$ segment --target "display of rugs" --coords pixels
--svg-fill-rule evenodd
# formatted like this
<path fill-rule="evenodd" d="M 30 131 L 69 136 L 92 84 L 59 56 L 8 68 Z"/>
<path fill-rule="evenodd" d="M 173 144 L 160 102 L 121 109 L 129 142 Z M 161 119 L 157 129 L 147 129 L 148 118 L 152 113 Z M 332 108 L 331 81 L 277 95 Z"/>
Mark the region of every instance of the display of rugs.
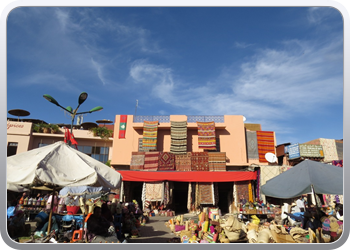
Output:
<path fill-rule="evenodd" d="M 208 157 L 209 171 L 226 171 L 226 153 L 224 152 L 208 152 Z"/>
<path fill-rule="evenodd" d="M 130 166 L 130 170 L 142 170 L 144 168 L 145 154 L 144 152 L 132 152 L 132 154 Z"/>
<path fill-rule="evenodd" d="M 208 159 L 209 161 L 208 152 L 192 152 L 191 161 L 191 170 L 194 171 L 209 171 L 209 164 Z"/>
<path fill-rule="evenodd" d="M 178 171 L 191 171 L 192 167 L 191 168 L 192 164 L 191 158 L 192 154 L 191 152 L 186 152 L 188 153 L 184 154 L 175 155 L 175 169 Z"/>
<path fill-rule="evenodd" d="M 237 195 L 238 196 L 238 200 L 240 200 L 242 195 L 248 202 L 249 196 L 250 198 L 249 189 L 249 185 L 250 181 L 238 181 L 240 182 L 235 182 L 235 186 Z"/>
<path fill-rule="evenodd" d="M 246 131 L 247 149 L 248 159 L 259 159 L 258 146 L 257 139 L 257 135 L 256 131 Z"/>
<path fill-rule="evenodd" d="M 157 139 L 158 125 L 158 121 L 144 121 L 143 128 L 143 138 L 142 145 L 143 149 L 148 150 L 157 150 Z"/>
<path fill-rule="evenodd" d="M 339 160 L 337 151 L 336 144 L 334 139 L 328 139 L 320 138 L 320 144 L 322 145 L 324 154 L 324 162 L 330 162 L 334 160 Z"/>
<path fill-rule="evenodd" d="M 198 147 L 202 149 L 212 150 L 216 150 L 215 127 L 215 122 L 197 122 L 198 130 Z"/>
<path fill-rule="evenodd" d="M 213 183 L 198 183 L 199 191 L 199 203 L 202 204 L 215 204 L 214 197 Z"/>
<path fill-rule="evenodd" d="M 174 154 L 185 154 L 187 151 L 187 121 L 171 121 L 171 143 L 170 152 Z"/>
<path fill-rule="evenodd" d="M 167 152 L 161 152 L 159 156 L 159 160 L 158 171 L 175 170 L 175 155 L 171 153 Z"/>
<path fill-rule="evenodd" d="M 275 153 L 274 133 L 275 132 L 269 131 L 256 131 L 258 148 L 259 158 L 259 162 L 263 162 L 265 163 L 269 162 L 265 159 L 265 154 L 268 153 Z"/>
<path fill-rule="evenodd" d="M 120 119 L 119 134 L 119 139 L 124 139 L 125 137 L 126 131 L 127 115 L 120 115 Z"/>
<path fill-rule="evenodd" d="M 158 169 L 159 164 L 159 160 L 160 152 L 145 152 L 145 156 L 144 167 L 143 169 L 146 171 L 157 171 Z"/>
<path fill-rule="evenodd" d="M 149 201 L 160 201 L 162 202 L 164 198 L 164 182 L 153 182 L 149 183 L 145 183 L 145 199 Z"/>
<path fill-rule="evenodd" d="M 142 144 L 143 146 L 142 140 L 143 142 L 143 138 L 139 138 L 139 141 L 138 152 L 149 152 L 150 151 L 149 148 L 143 148 Z"/>

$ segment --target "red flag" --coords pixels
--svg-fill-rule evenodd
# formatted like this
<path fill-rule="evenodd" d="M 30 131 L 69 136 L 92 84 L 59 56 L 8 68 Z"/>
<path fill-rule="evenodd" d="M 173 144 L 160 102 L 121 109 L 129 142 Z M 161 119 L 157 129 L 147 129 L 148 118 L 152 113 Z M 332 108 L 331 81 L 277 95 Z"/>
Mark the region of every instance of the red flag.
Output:
<path fill-rule="evenodd" d="M 66 144 L 68 140 L 69 142 L 69 137 L 68 139 L 69 135 L 68 128 L 65 127 L 65 132 L 64 141 Z"/>

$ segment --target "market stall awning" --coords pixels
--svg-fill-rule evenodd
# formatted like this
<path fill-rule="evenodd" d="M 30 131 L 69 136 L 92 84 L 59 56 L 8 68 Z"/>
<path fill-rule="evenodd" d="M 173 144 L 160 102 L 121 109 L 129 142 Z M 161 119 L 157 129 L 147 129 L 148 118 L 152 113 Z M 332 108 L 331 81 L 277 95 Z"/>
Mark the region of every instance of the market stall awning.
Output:
<path fill-rule="evenodd" d="M 224 171 L 220 172 L 208 171 L 193 171 L 189 172 L 169 171 L 129 171 L 117 170 L 122 176 L 124 181 L 152 182 L 160 181 L 164 181 L 191 182 L 230 182 L 237 181 L 256 180 L 257 176 L 257 172 L 243 171 Z"/>

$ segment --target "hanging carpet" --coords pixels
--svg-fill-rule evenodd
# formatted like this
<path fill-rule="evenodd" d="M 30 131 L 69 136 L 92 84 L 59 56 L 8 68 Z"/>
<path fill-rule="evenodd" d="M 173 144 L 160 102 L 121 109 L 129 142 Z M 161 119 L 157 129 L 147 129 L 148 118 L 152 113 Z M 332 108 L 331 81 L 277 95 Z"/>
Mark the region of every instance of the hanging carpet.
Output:
<path fill-rule="evenodd" d="M 158 171 L 175 170 L 175 155 L 171 153 L 167 152 L 161 152 L 159 156 L 159 162 Z"/>
<path fill-rule="evenodd" d="M 263 162 L 265 163 L 269 162 L 265 159 L 265 154 L 268 153 L 275 153 L 274 136 L 274 132 L 268 131 L 256 131 L 257 136 L 257 140 L 259 157 L 259 162 Z"/>
<path fill-rule="evenodd" d="M 145 184 L 146 188 L 145 195 L 146 200 L 153 201 L 160 201 L 162 202 L 164 198 L 164 182 L 156 182 L 154 183 L 147 183 Z"/>
<path fill-rule="evenodd" d="M 258 146 L 257 139 L 257 135 L 256 131 L 246 131 L 247 149 L 248 159 L 259 159 Z"/>
<path fill-rule="evenodd" d="M 237 197 L 238 195 L 238 202 L 241 198 L 241 195 L 243 195 L 246 200 L 249 201 L 250 194 L 249 191 L 249 185 L 250 181 L 241 181 L 239 182 L 235 182 Z"/>
<path fill-rule="evenodd" d="M 157 150 L 157 137 L 158 125 L 158 121 L 144 121 L 143 130 L 143 138 L 142 145 L 143 149 L 148 150 Z"/>
<path fill-rule="evenodd" d="M 170 152 L 176 154 L 183 154 L 187 152 L 187 122 L 185 121 L 171 121 L 171 143 Z"/>
<path fill-rule="evenodd" d="M 185 154 L 175 155 L 175 167 L 177 171 L 191 171 L 191 157 L 192 153 L 190 152 L 189 152 Z"/>
<path fill-rule="evenodd" d="M 208 159 L 209 167 L 209 171 L 226 171 L 226 153 L 224 152 L 208 152 Z"/>
<path fill-rule="evenodd" d="M 214 199 L 213 184 L 214 183 L 198 183 L 199 191 L 199 203 L 202 204 L 213 204 L 215 203 Z"/>
<path fill-rule="evenodd" d="M 191 167 L 192 171 L 209 171 L 208 153 L 209 152 L 192 152 L 191 161 L 192 165 Z"/>
<path fill-rule="evenodd" d="M 144 168 L 145 154 L 144 152 L 132 152 L 132 156 L 130 166 L 130 170 L 142 170 Z"/>
<path fill-rule="evenodd" d="M 197 122 L 198 130 L 198 148 L 210 150 L 216 150 L 216 144 L 215 127 L 215 123 L 214 121 L 212 122 Z"/>
<path fill-rule="evenodd" d="M 145 152 L 145 157 L 144 168 L 142 168 L 146 171 L 157 171 L 158 169 L 159 164 L 159 160 L 160 152 Z"/>

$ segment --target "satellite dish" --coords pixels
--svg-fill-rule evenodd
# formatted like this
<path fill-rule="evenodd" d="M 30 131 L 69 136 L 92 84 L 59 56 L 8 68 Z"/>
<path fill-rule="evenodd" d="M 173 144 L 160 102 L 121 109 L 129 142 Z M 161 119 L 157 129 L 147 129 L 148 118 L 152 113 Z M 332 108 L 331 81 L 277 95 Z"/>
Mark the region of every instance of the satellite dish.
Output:
<path fill-rule="evenodd" d="M 247 121 L 246 120 L 246 117 L 244 115 L 243 117 L 243 122 Z"/>
<path fill-rule="evenodd" d="M 276 163 L 277 159 L 276 155 L 272 153 L 269 152 L 265 154 L 265 158 L 268 162 L 272 163 Z"/>

